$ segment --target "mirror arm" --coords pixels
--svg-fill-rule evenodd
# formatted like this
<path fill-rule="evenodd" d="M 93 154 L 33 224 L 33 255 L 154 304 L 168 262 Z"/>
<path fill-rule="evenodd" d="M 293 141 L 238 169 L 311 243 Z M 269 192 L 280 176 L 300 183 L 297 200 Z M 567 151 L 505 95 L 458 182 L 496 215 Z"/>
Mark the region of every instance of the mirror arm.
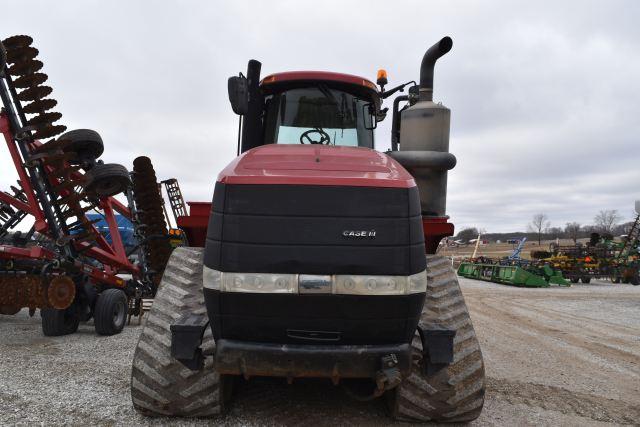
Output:
<path fill-rule="evenodd" d="M 393 104 L 392 122 L 391 135 L 391 151 L 398 151 L 398 147 L 400 140 L 400 118 L 399 103 L 405 101 L 409 100 L 409 95 L 402 95 L 395 98 Z"/>
<path fill-rule="evenodd" d="M 380 92 L 379 96 L 383 99 L 385 99 L 397 92 L 399 91 L 403 92 L 405 87 L 410 84 L 413 83 L 413 85 L 417 85 L 415 81 L 410 81 L 403 84 L 397 86 L 387 91 L 384 91 Z"/>

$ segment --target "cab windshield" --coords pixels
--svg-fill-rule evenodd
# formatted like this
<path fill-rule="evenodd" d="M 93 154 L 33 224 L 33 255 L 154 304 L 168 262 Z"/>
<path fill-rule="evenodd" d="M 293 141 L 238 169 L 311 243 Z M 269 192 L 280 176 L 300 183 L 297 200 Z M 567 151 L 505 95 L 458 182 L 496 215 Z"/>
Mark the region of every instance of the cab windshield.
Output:
<path fill-rule="evenodd" d="M 375 120 L 372 116 L 373 104 L 369 101 L 343 91 L 330 88 L 324 85 L 293 89 L 281 93 L 269 96 L 266 101 L 265 143 L 290 144 L 314 144 L 348 146 L 356 146 L 373 148 L 373 125 Z"/>

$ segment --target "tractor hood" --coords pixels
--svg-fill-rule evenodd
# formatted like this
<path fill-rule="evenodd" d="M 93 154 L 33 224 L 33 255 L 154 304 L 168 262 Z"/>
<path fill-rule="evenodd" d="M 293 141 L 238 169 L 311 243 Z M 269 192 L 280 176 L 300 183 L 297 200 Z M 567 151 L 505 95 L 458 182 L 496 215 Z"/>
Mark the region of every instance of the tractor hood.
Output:
<path fill-rule="evenodd" d="M 318 145 L 283 145 L 271 144 L 252 149 L 244 153 L 229 164 L 218 176 L 218 181 L 225 184 L 290 184 L 405 188 L 416 187 L 413 177 L 397 162 L 387 155 L 368 148 Z"/>

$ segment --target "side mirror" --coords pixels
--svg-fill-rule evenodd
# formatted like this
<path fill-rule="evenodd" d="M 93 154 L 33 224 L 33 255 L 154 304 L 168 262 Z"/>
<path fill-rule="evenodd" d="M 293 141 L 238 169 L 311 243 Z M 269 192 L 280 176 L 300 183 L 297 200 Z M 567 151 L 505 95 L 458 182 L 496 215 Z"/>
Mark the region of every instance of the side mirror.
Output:
<path fill-rule="evenodd" d="M 377 118 L 375 105 L 372 103 L 363 104 L 362 112 L 363 112 L 364 127 L 368 130 L 372 130 L 377 128 Z"/>
<path fill-rule="evenodd" d="M 249 100 L 248 89 L 248 81 L 246 77 L 241 75 L 228 78 L 228 94 L 230 103 L 235 114 L 244 115 L 248 112 L 248 104 Z"/>

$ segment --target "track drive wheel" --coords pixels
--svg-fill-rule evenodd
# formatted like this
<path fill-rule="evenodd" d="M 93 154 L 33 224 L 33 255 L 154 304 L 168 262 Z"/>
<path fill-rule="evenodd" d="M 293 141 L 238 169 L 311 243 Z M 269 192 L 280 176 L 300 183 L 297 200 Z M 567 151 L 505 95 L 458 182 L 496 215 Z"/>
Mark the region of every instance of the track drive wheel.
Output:
<path fill-rule="evenodd" d="M 120 333 L 125 325 L 128 312 L 128 300 L 126 294 L 121 289 L 107 289 L 99 294 L 95 306 L 93 315 L 95 328 L 96 332 L 101 335 L 114 335 Z"/>
<path fill-rule="evenodd" d="M 151 309 L 148 315 L 134 354 L 131 381 L 131 392 L 134 408 L 146 416 L 157 416 L 207 417 L 223 413 L 231 391 L 232 377 L 218 375 L 212 365 L 212 358 L 206 358 L 203 371 L 191 371 L 171 356 L 171 336 L 170 325 L 185 313 L 206 313 L 202 288 L 202 268 L 203 248 L 178 247 L 174 250 L 167 264 Z M 215 344 L 209 327 L 204 334 L 202 349 L 206 352 L 214 349 Z"/>
<path fill-rule="evenodd" d="M 414 337 L 413 344 L 414 354 L 412 371 L 410 375 L 401 385 L 387 393 L 388 402 L 394 418 L 407 421 L 418 422 L 434 421 L 443 422 L 467 422 L 475 419 L 480 415 L 484 403 L 485 387 L 485 375 L 482 354 L 455 272 L 447 258 L 437 255 L 428 255 L 427 260 L 428 284 L 426 300 L 420 320 L 429 327 L 442 327 L 456 330 L 454 341 L 454 362 L 430 377 L 423 374 L 422 361 L 422 344 L 417 332 Z"/>
<path fill-rule="evenodd" d="M 131 183 L 128 170 L 124 166 L 117 164 L 97 164 L 85 174 L 86 180 L 83 188 L 89 193 L 94 193 L 101 197 L 109 197 L 124 192 Z"/>
<path fill-rule="evenodd" d="M 42 330 L 45 336 L 61 336 L 71 334 L 76 332 L 79 326 L 80 321 L 74 306 L 72 306 L 63 310 L 48 308 L 40 309 Z"/>

